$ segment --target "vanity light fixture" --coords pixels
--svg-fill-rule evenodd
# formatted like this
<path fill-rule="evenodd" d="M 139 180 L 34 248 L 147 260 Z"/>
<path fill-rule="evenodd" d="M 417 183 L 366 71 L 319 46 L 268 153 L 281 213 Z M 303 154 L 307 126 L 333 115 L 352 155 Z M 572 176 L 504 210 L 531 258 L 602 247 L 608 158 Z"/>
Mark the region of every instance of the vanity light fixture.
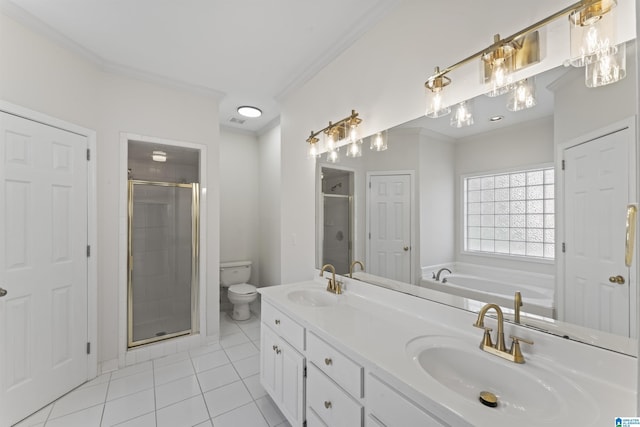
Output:
<path fill-rule="evenodd" d="M 472 100 L 467 100 L 459 103 L 455 108 L 452 117 L 451 115 L 450 125 L 456 128 L 460 128 L 472 125 L 474 124 L 474 120 L 472 110 Z"/>
<path fill-rule="evenodd" d="M 538 30 L 561 17 L 568 16 L 574 33 L 572 40 L 572 58 L 568 61 L 576 66 L 584 65 L 589 66 L 586 72 L 587 86 L 594 87 L 615 82 L 626 75 L 622 52 L 624 47 L 616 46 L 615 38 L 610 35 L 605 37 L 601 34 L 612 33 L 603 29 L 613 26 L 614 17 L 608 16 L 617 4 L 617 0 L 581 0 L 503 39 L 498 35 L 494 36 L 494 43 L 485 49 L 473 54 L 442 70 L 438 66 L 424 84 L 427 89 L 427 105 L 426 116 L 433 118 L 442 117 L 450 112 L 449 105 L 444 101 L 443 89 L 452 82 L 447 74 L 464 65 L 480 58 L 484 66 L 483 70 L 490 83 L 489 96 L 496 96 L 509 90 L 509 73 L 539 61 L 540 57 L 538 38 Z M 599 23 L 602 29 L 594 27 Z"/>
<path fill-rule="evenodd" d="M 167 158 L 167 156 L 166 152 L 162 151 L 153 151 L 152 154 L 152 160 L 156 162 L 166 162 Z"/>
<path fill-rule="evenodd" d="M 509 97 L 507 103 L 507 109 L 511 111 L 519 111 L 534 107 L 536 105 L 535 90 L 535 82 L 533 77 L 521 80 L 514 84 L 509 94 Z"/>
<path fill-rule="evenodd" d="M 387 150 L 388 146 L 387 141 L 387 131 L 386 130 L 377 133 L 371 136 L 370 141 L 370 149 L 374 151 L 383 151 Z"/>
<path fill-rule="evenodd" d="M 252 118 L 257 118 L 261 116 L 262 112 L 259 108 L 251 106 L 241 106 L 237 108 L 237 112 L 241 115 L 245 117 Z"/>
<path fill-rule="evenodd" d="M 316 132 L 312 131 L 306 141 L 309 145 L 308 152 L 308 158 L 317 158 L 324 152 L 328 152 L 327 161 L 335 163 L 338 159 L 338 150 L 341 141 L 347 140 L 351 144 L 357 143 L 358 139 L 357 127 L 362 121 L 355 110 L 352 110 L 351 115 L 334 123 L 330 121 L 328 126 Z M 318 144 L 319 140 L 317 137 L 322 133 L 324 134 L 324 145 L 321 149 Z"/>

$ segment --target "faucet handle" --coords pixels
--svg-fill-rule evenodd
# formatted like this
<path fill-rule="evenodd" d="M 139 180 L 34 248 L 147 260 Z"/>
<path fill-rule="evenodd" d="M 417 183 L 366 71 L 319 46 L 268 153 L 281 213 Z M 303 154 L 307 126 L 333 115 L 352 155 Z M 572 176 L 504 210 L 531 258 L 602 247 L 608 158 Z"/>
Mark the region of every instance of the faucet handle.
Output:
<path fill-rule="evenodd" d="M 484 330 L 484 333 L 480 348 L 483 349 L 487 347 L 493 347 L 493 345 L 491 337 L 491 331 L 494 329 L 487 327 L 482 327 L 474 324 L 474 326 L 475 326 Z"/>
<path fill-rule="evenodd" d="M 522 342 L 530 345 L 534 345 L 533 341 L 522 338 L 512 335 L 511 334 L 512 343 L 510 353 L 513 357 L 515 363 L 525 363 L 524 357 L 521 351 L 519 342 Z"/>

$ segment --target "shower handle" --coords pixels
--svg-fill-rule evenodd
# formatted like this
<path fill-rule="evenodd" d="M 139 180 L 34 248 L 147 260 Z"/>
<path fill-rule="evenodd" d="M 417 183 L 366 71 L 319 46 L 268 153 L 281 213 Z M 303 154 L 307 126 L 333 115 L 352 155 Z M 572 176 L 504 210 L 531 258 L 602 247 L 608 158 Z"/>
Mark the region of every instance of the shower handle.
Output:
<path fill-rule="evenodd" d="M 3 297 L 7 295 L 7 290 L 3 289 L 4 288 L 0 288 L 0 297 Z"/>

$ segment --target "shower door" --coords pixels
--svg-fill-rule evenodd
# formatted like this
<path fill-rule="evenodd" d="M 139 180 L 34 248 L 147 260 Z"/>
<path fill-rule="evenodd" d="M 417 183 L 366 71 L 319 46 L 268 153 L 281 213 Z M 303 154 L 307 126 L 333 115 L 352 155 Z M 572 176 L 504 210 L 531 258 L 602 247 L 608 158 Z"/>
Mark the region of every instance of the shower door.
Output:
<path fill-rule="evenodd" d="M 129 214 L 128 300 L 128 348 L 157 341 L 198 332 L 198 321 L 199 189 L 198 183 L 184 184 L 129 180 Z"/>
<path fill-rule="evenodd" d="M 347 274 L 352 260 L 352 197 L 348 195 L 323 194 L 323 246 L 322 250 L 323 258 L 323 264 L 332 264 L 335 268 L 336 274 Z"/>

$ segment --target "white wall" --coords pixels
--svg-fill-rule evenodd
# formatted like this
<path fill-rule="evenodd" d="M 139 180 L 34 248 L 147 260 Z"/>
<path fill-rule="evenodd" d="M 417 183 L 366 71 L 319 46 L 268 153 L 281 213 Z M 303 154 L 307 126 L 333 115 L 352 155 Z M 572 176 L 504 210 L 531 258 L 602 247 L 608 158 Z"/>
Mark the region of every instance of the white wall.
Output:
<path fill-rule="evenodd" d="M 281 207 L 281 134 L 280 125 L 276 124 L 262 133 L 259 137 L 259 204 L 260 254 L 259 258 L 260 270 L 260 286 L 272 286 L 281 283 L 281 271 L 280 267 L 281 257 L 280 249 L 281 237 L 281 221 L 280 217 Z"/>
<path fill-rule="evenodd" d="M 126 266 L 119 264 L 119 221 L 126 211 L 120 196 L 120 174 L 126 174 L 126 165 L 120 165 L 120 132 L 127 132 L 207 145 L 208 149 L 206 162 L 209 184 L 202 202 L 206 204 L 207 224 L 207 275 L 204 279 L 207 287 L 207 325 L 209 333 L 218 333 L 219 196 L 218 179 L 218 148 L 219 132 L 217 99 L 103 72 L 81 57 L 39 35 L 0 13 L 0 99 L 97 131 L 97 160 L 98 236 L 98 278 L 99 328 L 98 361 L 114 360 L 118 357 L 118 323 L 119 315 L 118 298 L 119 274 Z"/>
<path fill-rule="evenodd" d="M 260 265 L 259 261 L 260 247 L 259 218 L 260 214 L 259 183 L 260 177 L 258 139 L 254 134 L 230 129 L 222 128 L 220 136 L 220 262 L 247 260 L 253 261 L 250 283 L 260 285 Z"/>
<path fill-rule="evenodd" d="M 462 225 L 462 188 L 461 177 L 466 174 L 482 172 L 503 171 L 516 168 L 524 168 L 546 164 L 553 165 L 554 159 L 553 118 L 547 117 L 529 122 L 523 125 L 517 125 L 465 138 L 459 139 L 455 149 L 456 197 L 455 202 L 457 223 Z M 478 254 L 466 254 L 462 252 L 462 229 L 460 225 L 455 228 L 456 256 L 456 261 L 494 266 L 548 274 L 555 274 L 555 268 L 552 262 L 540 263 L 519 261 L 515 260 L 483 256 Z"/>

